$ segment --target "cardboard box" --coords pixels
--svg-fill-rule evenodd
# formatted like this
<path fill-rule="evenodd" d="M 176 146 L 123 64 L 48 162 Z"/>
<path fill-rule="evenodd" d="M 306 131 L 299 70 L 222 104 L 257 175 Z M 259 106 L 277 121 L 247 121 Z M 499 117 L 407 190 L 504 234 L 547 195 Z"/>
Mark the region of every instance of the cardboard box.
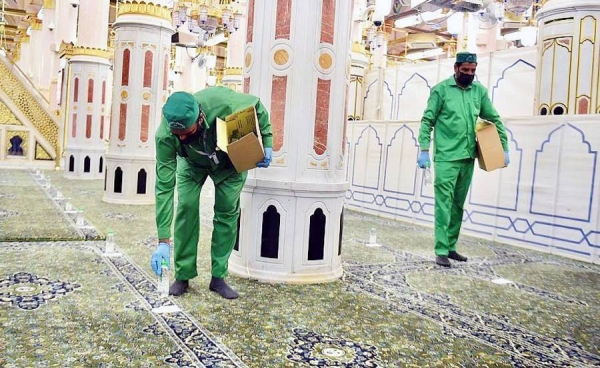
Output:
<path fill-rule="evenodd" d="M 504 151 L 495 125 L 489 122 L 477 123 L 476 133 L 477 147 L 477 155 L 479 166 L 482 169 L 486 171 L 493 171 L 493 170 L 505 167 L 504 162 L 505 162 Z"/>
<path fill-rule="evenodd" d="M 242 172 L 256 167 L 256 164 L 264 159 L 264 153 L 260 131 L 258 127 L 258 120 L 254 106 L 252 106 L 227 116 L 224 120 L 217 118 L 217 144 L 218 148 L 227 153 L 237 172 Z"/>

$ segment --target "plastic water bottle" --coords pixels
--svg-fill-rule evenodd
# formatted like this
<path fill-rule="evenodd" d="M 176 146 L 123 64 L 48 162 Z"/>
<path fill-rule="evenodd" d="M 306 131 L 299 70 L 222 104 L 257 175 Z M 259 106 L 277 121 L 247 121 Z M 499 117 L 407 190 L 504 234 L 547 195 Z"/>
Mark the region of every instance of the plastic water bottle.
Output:
<path fill-rule="evenodd" d="M 73 210 L 72 204 L 70 202 L 70 197 L 68 197 L 66 198 L 65 207 L 65 211 L 68 212 L 69 212 Z"/>
<path fill-rule="evenodd" d="M 375 228 L 371 228 L 369 234 L 369 240 L 368 244 L 370 245 L 374 245 L 377 244 L 377 239 L 376 230 Z"/>
<path fill-rule="evenodd" d="M 167 262 L 163 259 L 161 263 L 161 276 L 159 276 L 158 284 L 158 288 L 159 296 L 162 298 L 168 297 L 169 291 L 170 278 L 169 271 L 169 266 Z"/>
<path fill-rule="evenodd" d="M 424 168 L 424 183 L 426 186 L 431 184 L 432 182 L 432 178 L 431 169 L 428 165 L 428 167 Z"/>
<path fill-rule="evenodd" d="M 105 252 L 106 254 L 110 254 L 115 253 L 115 243 L 114 232 L 110 228 L 107 234 L 105 246 Z"/>
<path fill-rule="evenodd" d="M 76 216 L 76 226 L 81 227 L 83 227 L 85 223 L 83 213 L 83 208 L 80 208 Z"/>

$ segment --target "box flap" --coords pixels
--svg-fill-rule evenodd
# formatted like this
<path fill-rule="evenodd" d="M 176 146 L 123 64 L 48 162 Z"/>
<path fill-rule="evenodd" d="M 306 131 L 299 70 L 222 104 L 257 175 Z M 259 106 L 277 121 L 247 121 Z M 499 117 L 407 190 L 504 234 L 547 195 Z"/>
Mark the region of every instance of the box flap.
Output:
<path fill-rule="evenodd" d="M 217 147 L 221 150 L 227 153 L 228 151 L 227 147 L 229 142 L 229 137 L 227 133 L 227 123 L 219 118 L 217 118 Z"/>

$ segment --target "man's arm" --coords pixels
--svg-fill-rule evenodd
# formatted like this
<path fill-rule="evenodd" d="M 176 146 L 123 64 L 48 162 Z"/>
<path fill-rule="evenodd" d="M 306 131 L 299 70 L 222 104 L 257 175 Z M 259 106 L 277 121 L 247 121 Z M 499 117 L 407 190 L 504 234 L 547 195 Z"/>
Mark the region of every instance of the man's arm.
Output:
<path fill-rule="evenodd" d="M 264 147 L 271 148 L 273 147 L 273 136 L 268 112 L 260 100 L 256 103 L 255 107 L 259 123 L 259 127 L 262 138 L 262 142 Z"/>
<path fill-rule="evenodd" d="M 505 152 L 508 152 L 508 147 L 507 136 L 505 128 L 501 119 L 498 113 L 494 107 L 488 95 L 487 90 L 485 90 L 482 97 L 481 104 L 480 113 L 480 117 L 495 124 L 501 141 L 502 146 Z"/>
<path fill-rule="evenodd" d="M 168 139 L 162 138 L 157 135 L 156 142 L 156 183 L 155 187 L 156 211 L 156 222 L 159 241 L 168 243 L 171 235 L 171 226 L 173 217 L 174 195 L 174 191 L 176 180 L 176 172 L 177 164 L 175 147 Z"/>
<path fill-rule="evenodd" d="M 443 103 L 440 93 L 439 89 L 434 87 L 430 94 L 421 122 L 418 139 L 421 151 L 428 151 L 430 146 L 431 138 L 431 133 L 437 119 L 438 115 Z"/>

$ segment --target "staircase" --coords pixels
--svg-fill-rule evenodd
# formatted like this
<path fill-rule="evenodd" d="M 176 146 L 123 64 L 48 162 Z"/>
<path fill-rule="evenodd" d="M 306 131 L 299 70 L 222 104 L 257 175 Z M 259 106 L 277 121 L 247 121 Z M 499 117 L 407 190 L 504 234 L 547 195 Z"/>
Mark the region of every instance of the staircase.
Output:
<path fill-rule="evenodd" d="M 52 168 L 59 165 L 61 140 L 61 127 L 57 116 L 51 112 L 48 102 L 12 60 L 1 54 L 0 56 L 0 167 L 29 167 Z"/>

